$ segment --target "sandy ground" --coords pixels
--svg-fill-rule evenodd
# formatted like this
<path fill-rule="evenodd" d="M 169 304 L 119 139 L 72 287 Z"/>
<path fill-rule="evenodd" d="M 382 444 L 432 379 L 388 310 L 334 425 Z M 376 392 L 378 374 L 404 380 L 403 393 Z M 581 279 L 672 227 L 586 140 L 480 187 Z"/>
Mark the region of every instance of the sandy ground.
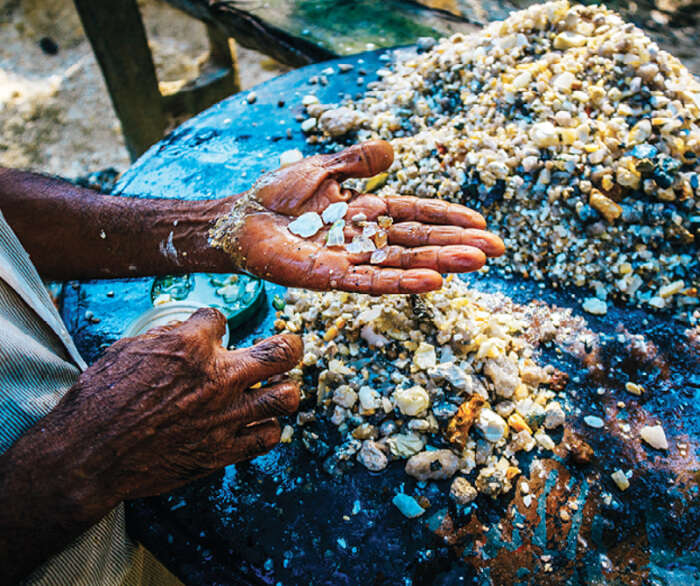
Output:
<path fill-rule="evenodd" d="M 72 178 L 108 167 L 123 171 L 130 163 L 124 144 L 118 119 L 114 113 L 102 76 L 71 0 L 0 0 L 0 165 L 35 170 Z M 160 82 L 195 79 L 208 48 L 204 25 L 158 0 L 144 0 L 140 4 Z M 244 90 L 282 72 L 280 66 L 263 55 L 238 47 L 241 83 Z M 56 55 L 46 55 L 38 44 L 44 36 L 55 41 L 59 49 Z"/>
<path fill-rule="evenodd" d="M 35 170 L 72 178 L 110 167 L 122 172 L 130 165 L 118 120 L 115 115 L 100 72 L 71 0 L 0 0 L 0 165 Z M 139 0 L 160 82 L 165 83 L 195 78 L 208 50 L 204 26 L 167 5 L 161 0 Z M 700 26 L 692 21 L 685 26 L 668 27 L 668 14 L 643 11 L 644 3 L 623 3 L 625 16 L 643 24 L 653 38 L 683 61 L 696 75 L 700 75 Z M 241 86 L 245 89 L 283 72 L 281 67 L 263 55 L 238 47 Z M 40 47 L 40 40 L 46 36 L 59 46 L 57 55 L 47 55 Z M 671 9 L 674 2 L 684 4 L 691 0 L 665 0 Z M 527 5 L 534 0 L 513 0 L 516 5 Z"/>

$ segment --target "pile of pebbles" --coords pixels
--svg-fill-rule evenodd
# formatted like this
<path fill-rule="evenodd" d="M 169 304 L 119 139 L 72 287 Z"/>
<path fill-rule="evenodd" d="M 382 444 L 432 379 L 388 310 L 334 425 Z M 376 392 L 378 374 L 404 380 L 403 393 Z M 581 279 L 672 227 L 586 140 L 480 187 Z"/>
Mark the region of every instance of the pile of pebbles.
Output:
<path fill-rule="evenodd" d="M 700 208 L 700 84 L 677 59 L 663 51 L 642 32 L 603 6 L 574 6 L 560 1 L 530 7 L 471 36 L 454 35 L 437 43 L 421 42 L 417 55 L 400 57 L 380 73 L 380 80 L 370 84 L 362 100 L 340 104 L 321 104 L 311 95 L 303 99 L 308 118 L 302 124 L 310 142 L 333 148 L 360 140 L 382 138 L 392 142 L 397 156 L 389 172 L 356 184 L 358 188 L 383 194 L 396 193 L 441 198 L 479 209 L 506 244 L 507 254 L 490 262 L 499 271 L 547 281 L 556 286 L 573 285 L 587 288 L 593 293 L 582 305 L 587 312 L 604 314 L 611 299 L 668 311 L 689 324 L 698 324 Z"/>
<path fill-rule="evenodd" d="M 301 441 L 309 451 L 324 458 L 323 467 L 335 475 L 357 462 L 374 472 L 381 472 L 393 460 L 405 460 L 405 472 L 421 481 L 452 479 L 452 498 L 465 505 L 481 493 L 495 498 L 510 491 L 522 471 L 521 458 L 524 454 L 549 456 L 560 440 L 568 408 L 565 395 L 566 376 L 551 365 L 538 365 L 535 352 L 540 343 L 553 341 L 564 346 L 582 343 L 592 336 L 581 318 L 573 318 L 571 312 L 536 303 L 519 306 L 503 295 L 475 292 L 458 278 L 448 277 L 442 290 L 424 295 L 375 297 L 341 292 L 321 293 L 290 289 L 278 316 L 277 330 L 303 335 L 305 354 L 299 367 L 289 373 L 301 383 L 303 404 L 295 425 L 283 428 L 282 442 Z M 341 437 L 321 452 L 317 420 L 336 427 Z M 402 509 L 405 497 L 396 504 Z"/>

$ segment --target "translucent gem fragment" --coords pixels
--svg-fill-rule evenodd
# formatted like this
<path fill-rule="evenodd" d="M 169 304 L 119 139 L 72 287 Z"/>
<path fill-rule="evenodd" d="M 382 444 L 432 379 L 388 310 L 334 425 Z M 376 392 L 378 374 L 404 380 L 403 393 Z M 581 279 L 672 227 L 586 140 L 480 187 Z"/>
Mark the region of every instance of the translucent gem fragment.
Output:
<path fill-rule="evenodd" d="M 323 224 L 320 216 L 315 212 L 306 212 L 288 225 L 288 230 L 292 233 L 304 238 L 308 238 L 314 235 L 322 228 Z"/>
<path fill-rule="evenodd" d="M 343 218 L 347 212 L 348 208 L 348 204 L 345 202 L 336 202 L 329 205 L 322 213 L 322 219 L 325 224 L 332 224 Z"/>
<path fill-rule="evenodd" d="M 342 218 L 333 223 L 328 233 L 327 242 L 327 246 L 331 247 L 334 246 L 341 246 L 344 244 L 345 240 L 344 232 L 345 222 Z"/>

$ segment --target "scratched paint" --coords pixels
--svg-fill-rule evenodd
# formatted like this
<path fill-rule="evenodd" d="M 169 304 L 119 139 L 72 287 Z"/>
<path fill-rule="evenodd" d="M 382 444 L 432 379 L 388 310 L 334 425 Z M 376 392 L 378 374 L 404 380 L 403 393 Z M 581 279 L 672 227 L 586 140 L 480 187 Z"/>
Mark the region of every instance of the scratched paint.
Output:
<path fill-rule="evenodd" d="M 170 567 L 179 568 L 187 583 L 222 582 L 221 576 L 253 576 L 269 583 L 355 582 L 381 576 L 421 582 L 436 574 L 485 583 L 533 583 L 544 575 L 564 583 L 634 580 L 640 583 L 657 576 L 691 584 L 698 569 L 697 546 L 700 541 L 697 447 L 700 425 L 698 346 L 693 346 L 682 328 L 658 315 L 611 306 L 605 319 L 586 317 L 599 342 L 580 343 L 583 353 L 543 346 L 542 357 L 570 375 L 565 402 L 572 411 L 567 428 L 591 446 L 594 457 L 589 464 L 575 464 L 561 437 L 555 437 L 559 447 L 540 461 L 547 475 L 536 483 L 527 461 L 523 465 L 534 498 L 528 509 L 517 491 L 495 501 L 481 495 L 472 506 L 460 510 L 448 499 L 449 481 L 421 486 L 406 477 L 400 463 L 375 476 L 356 466 L 340 477 L 323 468 L 323 459 L 297 443 L 275 449 L 270 459 L 205 479 L 169 495 L 130 505 L 130 518 L 137 536 Z M 225 196 L 250 187 L 259 174 L 275 165 L 282 151 L 298 148 L 307 155 L 313 152 L 297 129 L 289 140 L 279 128 L 293 127 L 302 96 L 314 92 L 322 102 L 333 102 L 354 89 L 355 80 L 345 74 L 330 77 L 327 87 L 306 82 L 334 62 L 292 72 L 256 89 L 258 100 L 250 106 L 243 96 L 231 98 L 186 123 L 144 156 L 122 177 L 116 191 L 124 195 L 196 198 Z M 94 361 L 106 344 L 119 337 L 120 327 L 150 299 L 152 279 L 80 283 L 67 288 L 63 314 L 85 357 Z M 578 291 L 541 288 L 535 283 L 481 275 L 465 277 L 475 288 L 502 292 L 520 303 L 535 299 L 578 310 Z M 407 521 L 389 502 L 402 481 L 407 494 L 426 497 L 430 503 L 426 518 L 447 509 L 436 532 L 421 521 Z M 268 304 L 237 334 L 241 345 L 273 332 L 274 311 Z M 671 447 L 663 455 L 642 444 L 635 435 L 642 424 L 662 421 Z M 227 142 L 239 149 L 233 165 L 208 163 L 209 152 L 221 152 Z M 342 60 L 367 69 L 369 82 L 383 62 L 371 54 Z M 630 488 L 622 494 L 609 477 L 616 468 L 633 469 Z M 309 446 L 321 453 L 332 445 L 334 429 L 311 428 L 319 438 Z M 548 498 L 552 504 L 577 503 L 567 523 L 547 511 Z M 601 431 L 585 427 L 582 416 L 595 413 L 607 423 Z M 652 391 L 641 397 L 630 396 L 623 388 L 630 379 Z M 105 319 L 96 325 L 83 319 L 87 309 Z M 542 556 L 552 555 L 553 573 L 546 573 Z M 284 290 L 268 284 L 268 300 Z M 349 514 L 356 499 L 362 503 L 361 513 Z M 184 500 L 188 504 L 170 512 L 169 505 Z M 680 441 L 690 446 L 683 454 L 676 445 Z M 266 570 L 266 559 L 273 559 L 272 570 Z M 286 98 L 284 107 L 278 106 L 279 95 Z M 216 552 L 204 560 L 203 550 Z M 348 547 L 337 547 L 339 537 Z"/>

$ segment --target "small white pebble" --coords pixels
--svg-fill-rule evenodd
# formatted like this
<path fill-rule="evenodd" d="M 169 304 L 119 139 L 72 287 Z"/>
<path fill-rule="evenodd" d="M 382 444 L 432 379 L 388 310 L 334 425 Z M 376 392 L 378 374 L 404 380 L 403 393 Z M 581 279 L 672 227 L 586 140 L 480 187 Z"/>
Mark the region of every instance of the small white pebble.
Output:
<path fill-rule="evenodd" d="M 604 427 L 604 421 L 600 417 L 589 415 L 584 417 L 584 421 L 588 426 L 592 428 L 599 429 Z"/>
<path fill-rule="evenodd" d="M 355 236 L 352 242 L 346 245 L 346 250 L 351 253 L 373 252 L 377 249 L 373 241 L 363 236 Z"/>
<path fill-rule="evenodd" d="M 642 440 L 655 449 L 664 450 L 668 450 L 668 444 L 662 425 L 656 425 L 654 426 L 645 426 L 640 429 L 640 436 Z"/>
<path fill-rule="evenodd" d="M 584 300 L 582 306 L 583 310 L 589 313 L 596 315 L 605 315 L 607 312 L 607 303 L 597 298 L 592 297 Z"/>
<path fill-rule="evenodd" d="M 290 443 L 292 439 L 294 432 L 294 428 L 289 425 L 285 425 L 281 433 L 280 440 L 281 443 Z"/>
<path fill-rule="evenodd" d="M 246 99 L 249 104 L 250 104 L 254 103 L 257 99 L 257 95 L 255 92 L 251 92 L 247 95 Z"/>
<path fill-rule="evenodd" d="M 302 98 L 302 105 L 307 106 L 312 104 L 319 103 L 319 99 L 314 95 L 307 95 Z"/>
<path fill-rule="evenodd" d="M 291 149 L 283 152 L 280 156 L 280 160 L 279 164 L 280 168 L 282 168 L 302 160 L 303 158 L 303 153 L 298 149 Z"/>
<path fill-rule="evenodd" d="M 370 238 L 375 235 L 378 231 L 378 225 L 373 222 L 369 222 L 363 227 L 363 231 L 362 235 L 368 238 Z"/>
<path fill-rule="evenodd" d="M 658 309 L 662 309 L 665 307 L 666 303 L 664 299 L 662 297 L 658 296 L 654 296 L 648 301 L 649 305 Z"/>
<path fill-rule="evenodd" d="M 317 122 L 316 118 L 308 118 L 301 123 L 301 128 L 303 132 L 309 132 L 315 128 L 317 123 Z"/>

